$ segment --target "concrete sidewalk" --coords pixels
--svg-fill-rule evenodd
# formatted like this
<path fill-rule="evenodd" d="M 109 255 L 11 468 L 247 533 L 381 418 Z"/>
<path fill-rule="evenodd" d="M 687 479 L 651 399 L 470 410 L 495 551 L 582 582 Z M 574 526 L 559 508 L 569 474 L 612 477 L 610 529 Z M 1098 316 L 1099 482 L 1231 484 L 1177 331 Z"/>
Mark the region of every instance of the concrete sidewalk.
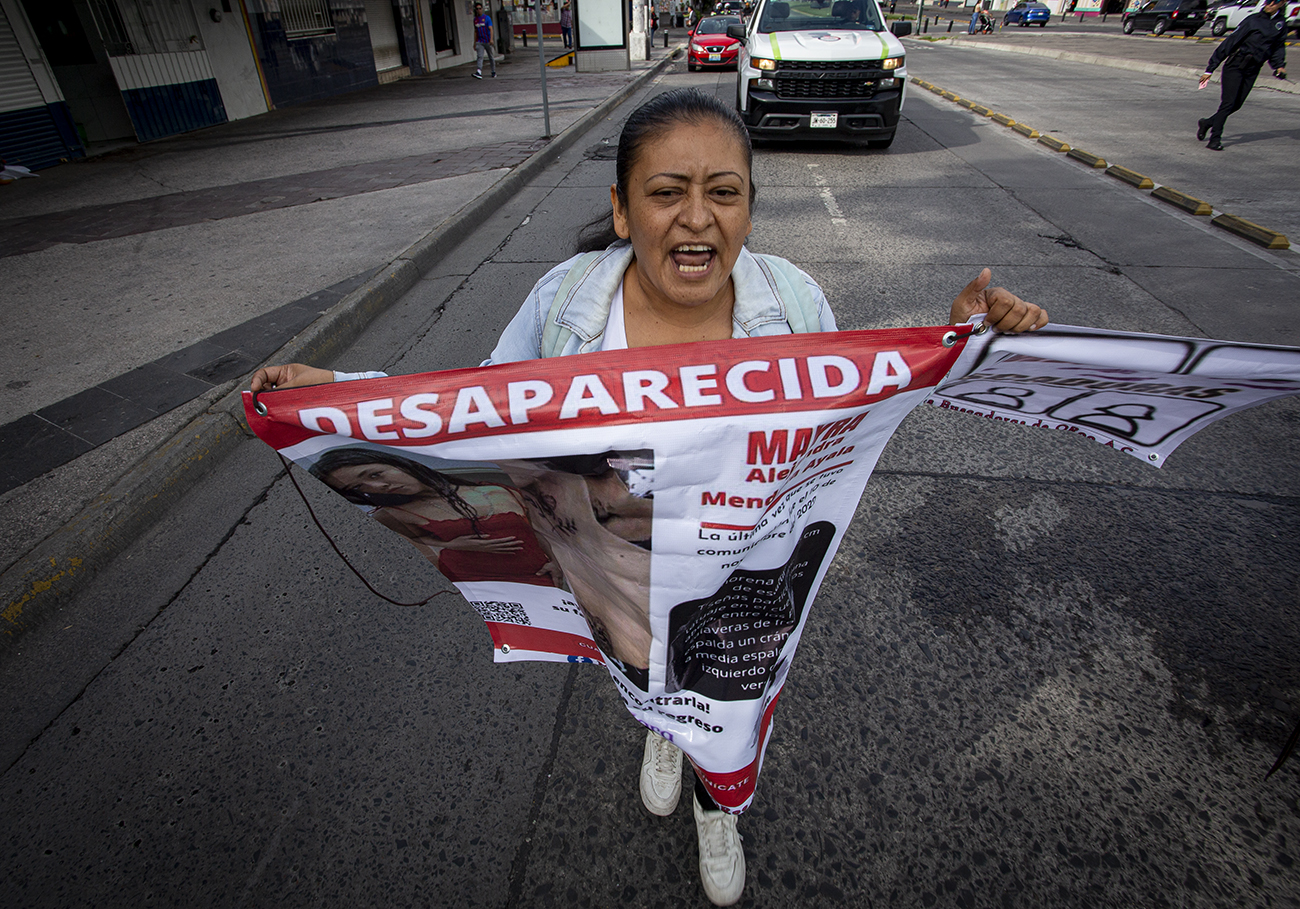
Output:
<path fill-rule="evenodd" d="M 540 68 L 536 45 L 498 61 L 498 77 L 475 80 L 468 65 L 62 165 L 0 189 L 0 253 L 6 280 L 0 331 L 7 340 L 0 390 L 0 653 L 55 607 L 241 437 L 236 395 L 252 369 L 294 339 L 293 351 L 323 361 L 398 296 L 463 235 L 632 91 L 667 65 L 675 49 L 660 47 L 626 73 L 578 74 L 571 67 L 546 69 L 552 139 L 544 136 Z"/>
<path fill-rule="evenodd" d="M 1064 26 L 1050 26 L 1046 29 L 1001 28 L 992 35 L 968 35 L 954 30 L 951 34 L 934 30 L 921 40 L 942 40 L 955 45 L 1099 65 L 1136 72 L 1177 77 L 1194 77 L 1201 73 L 1221 38 L 1210 37 L 1207 29 L 1190 39 L 1183 36 L 1138 34 L 1127 36 L 1119 32 L 1119 17 L 1113 15 L 1109 26 L 1099 24 L 1093 31 L 1066 31 Z M 1254 90 L 1267 90 L 1298 94 L 1300 87 L 1291 81 L 1274 79 L 1266 69 L 1257 82 Z M 1293 54 L 1298 42 L 1288 42 L 1288 52 Z M 1213 84 L 1218 85 L 1219 78 L 1216 73 Z"/>

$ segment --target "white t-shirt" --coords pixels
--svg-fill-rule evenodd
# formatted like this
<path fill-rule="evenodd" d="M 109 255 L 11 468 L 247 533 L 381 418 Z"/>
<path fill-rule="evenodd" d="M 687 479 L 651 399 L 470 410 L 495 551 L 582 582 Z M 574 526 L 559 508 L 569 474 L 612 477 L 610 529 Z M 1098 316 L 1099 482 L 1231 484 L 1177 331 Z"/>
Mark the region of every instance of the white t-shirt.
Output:
<path fill-rule="evenodd" d="M 612 299 L 601 347 L 601 351 L 622 350 L 628 349 L 624 317 L 623 284 L 622 281 Z"/>

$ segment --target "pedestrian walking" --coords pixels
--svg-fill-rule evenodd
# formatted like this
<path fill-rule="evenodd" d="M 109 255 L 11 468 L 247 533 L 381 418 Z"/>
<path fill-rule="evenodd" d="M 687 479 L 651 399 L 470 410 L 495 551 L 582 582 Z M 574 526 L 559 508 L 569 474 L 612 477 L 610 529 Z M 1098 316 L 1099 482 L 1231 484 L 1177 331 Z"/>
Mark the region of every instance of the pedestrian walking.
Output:
<path fill-rule="evenodd" d="M 565 0 L 562 6 L 559 19 L 560 29 L 562 34 L 563 46 L 566 48 L 572 48 L 573 44 L 572 33 L 572 13 L 569 1 Z"/>
<path fill-rule="evenodd" d="M 476 62 L 476 70 L 473 75 L 475 79 L 482 79 L 482 68 L 485 53 L 490 64 L 492 79 L 497 77 L 493 47 L 493 25 L 491 17 L 485 14 L 481 3 L 474 3 L 474 19 Z"/>
<path fill-rule="evenodd" d="M 1199 82 L 1199 87 L 1204 89 L 1218 65 L 1223 64 L 1220 107 L 1210 118 L 1198 120 L 1197 139 L 1204 140 L 1209 134 L 1208 149 L 1222 151 L 1221 137 L 1227 118 L 1242 107 L 1264 63 L 1270 64 L 1276 78 L 1285 79 L 1285 38 L 1287 31 L 1283 0 L 1268 0 L 1261 10 L 1249 16 L 1215 49 Z"/>
<path fill-rule="evenodd" d="M 540 279 L 502 335 L 486 365 L 589 352 L 837 329 L 822 287 L 795 265 L 775 255 L 756 256 L 744 247 L 752 226 L 752 148 L 746 127 L 733 108 L 695 89 L 678 89 L 658 96 L 631 113 L 619 138 L 615 184 L 610 187 L 611 209 L 585 229 L 579 245 L 589 253 L 563 262 Z M 683 784 L 683 751 L 655 731 L 647 731 L 638 786 L 645 810 L 660 817 L 672 814 L 684 790 L 692 794 L 702 888 L 712 903 L 728 907 L 741 899 L 745 879 L 745 859 L 736 816 L 716 803 L 700 775 Z M 1002 288 L 989 287 L 991 272 L 986 268 L 952 301 L 949 324 L 961 324 L 977 313 L 996 331 L 1029 332 L 1048 324 L 1047 312 Z M 258 369 L 250 385 L 253 392 L 373 376 L 288 364 Z M 649 648 L 644 645 L 634 660 L 647 663 Z M 338 479 L 340 483 L 356 483 L 351 473 Z M 790 312 L 803 314 L 791 325 Z M 574 589 L 580 605 L 587 597 Z M 406 490 L 414 484 L 399 477 Z"/>

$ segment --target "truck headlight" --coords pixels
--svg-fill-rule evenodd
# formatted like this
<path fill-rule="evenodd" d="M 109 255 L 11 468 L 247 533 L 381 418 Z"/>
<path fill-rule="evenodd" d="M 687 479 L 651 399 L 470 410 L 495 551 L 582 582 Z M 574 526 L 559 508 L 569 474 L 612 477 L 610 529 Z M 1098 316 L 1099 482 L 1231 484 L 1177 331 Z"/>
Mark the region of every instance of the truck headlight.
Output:
<path fill-rule="evenodd" d="M 758 70 L 769 71 L 774 71 L 776 68 L 776 61 L 773 59 L 753 57 L 750 61 L 751 65 Z"/>
<path fill-rule="evenodd" d="M 904 65 L 904 57 L 893 57 L 884 59 L 881 65 L 884 70 L 894 70 Z"/>

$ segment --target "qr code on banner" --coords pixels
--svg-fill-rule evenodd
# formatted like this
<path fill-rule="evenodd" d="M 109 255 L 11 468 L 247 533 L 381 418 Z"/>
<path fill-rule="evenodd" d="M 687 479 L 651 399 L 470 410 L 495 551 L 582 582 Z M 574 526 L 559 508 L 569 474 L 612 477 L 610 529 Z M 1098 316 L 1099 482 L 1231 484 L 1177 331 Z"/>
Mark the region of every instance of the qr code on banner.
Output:
<path fill-rule="evenodd" d="M 514 602 L 492 601 L 470 601 L 470 605 L 476 610 L 485 621 L 492 622 L 502 622 L 523 625 L 532 625 L 531 621 L 520 603 Z"/>

